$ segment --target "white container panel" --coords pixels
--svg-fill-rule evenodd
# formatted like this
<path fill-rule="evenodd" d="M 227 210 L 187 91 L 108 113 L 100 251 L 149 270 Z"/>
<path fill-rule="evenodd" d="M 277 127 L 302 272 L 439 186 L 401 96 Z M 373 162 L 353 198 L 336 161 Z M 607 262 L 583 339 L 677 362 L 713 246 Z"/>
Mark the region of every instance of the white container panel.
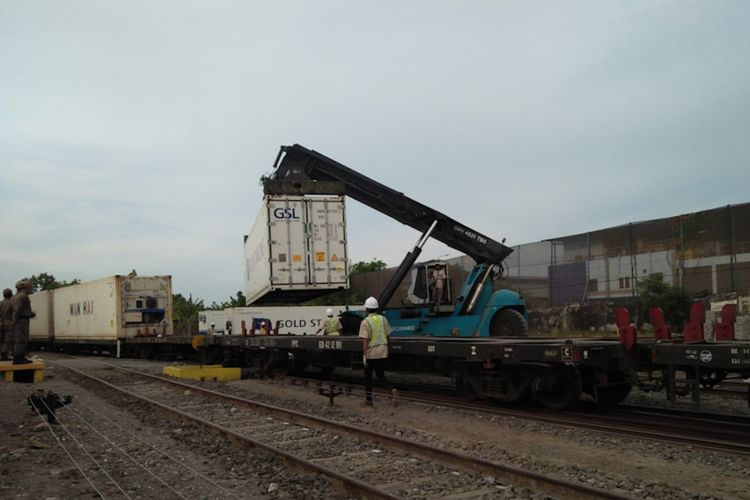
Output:
<path fill-rule="evenodd" d="M 271 270 L 269 234 L 268 208 L 264 205 L 260 211 L 252 228 L 244 243 L 245 267 L 245 290 L 246 300 L 250 303 L 269 292 L 271 287 Z"/>
<path fill-rule="evenodd" d="M 256 326 L 256 334 L 258 334 L 260 321 L 269 321 L 272 330 L 279 321 L 279 335 L 314 335 L 326 317 L 326 312 L 329 307 L 333 309 L 336 318 L 347 308 L 345 306 L 252 306 L 248 307 L 229 308 L 224 310 L 233 327 L 232 335 L 242 335 L 242 321 L 249 335 L 254 322 Z M 350 308 L 350 310 L 360 310 L 361 308 Z"/>
<path fill-rule="evenodd" d="M 53 303 L 54 335 L 56 340 L 69 340 L 112 341 L 122 338 L 140 335 L 168 335 L 172 333 L 172 299 L 171 276 L 142 276 L 130 277 L 118 275 L 101 279 L 61 288 L 55 290 Z"/>
<path fill-rule="evenodd" d="M 120 331 L 120 318 L 119 295 L 120 283 L 119 276 L 115 276 L 56 289 L 54 293 L 54 310 L 55 340 L 116 340 Z"/>
<path fill-rule="evenodd" d="M 310 199 L 307 209 L 308 225 L 311 229 L 309 236 L 309 240 L 312 265 L 312 281 L 316 284 L 323 283 L 330 286 L 348 286 L 348 277 L 345 211 L 343 202 L 338 199 Z"/>
<path fill-rule="evenodd" d="M 199 320 L 198 329 L 200 334 L 224 334 L 225 330 L 226 322 L 228 318 L 227 310 L 205 310 L 199 312 Z"/>
<path fill-rule="evenodd" d="M 309 282 L 307 238 L 305 228 L 305 207 L 302 199 L 295 199 L 284 198 L 268 200 L 268 212 L 270 236 L 270 245 L 271 279 L 273 287 L 295 285 L 306 286 Z"/>
<path fill-rule="evenodd" d="M 340 196 L 265 196 L 263 205 L 250 233 L 245 240 L 245 292 L 248 304 L 253 304 L 259 301 L 299 301 L 319 295 L 328 290 L 348 287 L 348 272 L 346 244 L 345 200 Z"/>
<path fill-rule="evenodd" d="M 53 309 L 53 295 L 54 291 L 43 291 L 30 294 L 31 310 L 37 315 L 30 320 L 30 339 L 43 341 L 46 340 L 52 340 L 54 336 Z"/>

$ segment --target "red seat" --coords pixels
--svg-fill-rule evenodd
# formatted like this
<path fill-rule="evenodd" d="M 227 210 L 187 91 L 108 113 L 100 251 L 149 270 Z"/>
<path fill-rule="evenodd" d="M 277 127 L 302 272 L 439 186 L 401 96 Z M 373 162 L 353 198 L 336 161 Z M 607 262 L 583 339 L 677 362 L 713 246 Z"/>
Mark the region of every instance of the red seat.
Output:
<path fill-rule="evenodd" d="M 689 342 L 704 341 L 704 327 L 703 327 L 706 315 L 704 306 L 702 302 L 696 302 L 691 305 L 689 322 L 685 324 L 683 334 L 684 332 L 684 340 Z"/>
<path fill-rule="evenodd" d="M 720 322 L 715 325 L 715 330 L 716 340 L 735 340 L 735 333 L 734 324 L 736 319 L 737 305 L 735 304 L 725 304 L 722 309 L 720 316 Z"/>
<path fill-rule="evenodd" d="M 637 337 L 635 327 L 630 322 L 629 312 L 626 308 L 623 307 L 614 309 L 616 322 L 618 329 L 618 333 L 622 343 L 624 344 L 626 351 L 630 351 L 637 341 Z"/>
<path fill-rule="evenodd" d="M 663 310 L 658 307 L 650 308 L 650 316 L 651 322 L 654 328 L 654 336 L 655 340 L 667 340 L 671 339 L 671 332 L 669 327 L 666 323 Z"/>

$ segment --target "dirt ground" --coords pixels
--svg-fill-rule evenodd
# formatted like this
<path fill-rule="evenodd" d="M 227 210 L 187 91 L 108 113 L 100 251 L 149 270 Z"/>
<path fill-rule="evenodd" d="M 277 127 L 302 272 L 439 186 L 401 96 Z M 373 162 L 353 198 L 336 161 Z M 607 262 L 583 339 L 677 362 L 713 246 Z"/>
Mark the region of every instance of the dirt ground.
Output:
<path fill-rule="evenodd" d="M 394 408 L 385 397 L 372 410 L 362 407 L 359 395 L 336 398 L 336 408 L 377 420 L 384 433 L 389 428 L 409 438 L 432 442 L 448 442 L 451 446 L 532 469 L 550 471 L 575 468 L 593 475 L 608 476 L 611 480 L 604 483 L 611 485 L 634 480 L 647 486 L 655 481 L 692 495 L 729 498 L 750 498 L 750 458 L 621 437 L 609 434 L 525 421 L 513 418 L 493 417 L 449 409 L 431 408 L 421 404 L 404 402 Z M 307 402 L 312 406 L 320 406 L 320 412 L 329 413 L 326 402 L 310 388 L 282 386 L 269 382 L 245 380 L 232 384 L 251 394 Z M 647 487 L 634 493 L 639 497 L 650 497 L 651 493 Z"/>

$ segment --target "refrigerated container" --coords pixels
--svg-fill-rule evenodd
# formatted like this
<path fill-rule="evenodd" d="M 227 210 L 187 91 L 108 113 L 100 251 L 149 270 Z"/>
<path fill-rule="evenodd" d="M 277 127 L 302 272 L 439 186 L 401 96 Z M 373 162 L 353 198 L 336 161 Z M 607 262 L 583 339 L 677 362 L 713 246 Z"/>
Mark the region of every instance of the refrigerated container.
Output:
<path fill-rule="evenodd" d="M 59 340 L 102 341 L 149 335 L 169 335 L 173 334 L 172 317 L 172 295 L 171 276 L 115 276 L 64 287 L 53 291 L 54 339 Z"/>
<path fill-rule="evenodd" d="M 238 307 L 225 309 L 227 321 L 232 323 L 232 335 L 243 335 L 243 327 L 248 335 L 255 325 L 255 335 L 259 334 L 261 321 L 267 321 L 272 331 L 278 326 L 278 335 L 314 335 L 325 319 L 327 309 L 331 308 L 337 319 L 344 310 L 362 310 L 361 307 L 350 308 L 346 306 L 250 306 L 248 307 Z"/>
<path fill-rule="evenodd" d="M 33 293 L 29 296 L 32 311 L 36 315 L 29 322 L 29 335 L 31 340 L 48 341 L 54 338 L 53 294 L 53 291 L 41 291 Z"/>
<path fill-rule="evenodd" d="M 349 288 L 345 204 L 343 196 L 288 196 L 266 195 L 263 201 L 263 205 L 251 230 L 244 240 L 246 301 L 248 305 L 303 301 L 337 289 Z"/>
<path fill-rule="evenodd" d="M 226 324 L 228 317 L 226 310 L 205 310 L 199 312 L 198 332 L 202 334 L 217 334 L 219 335 L 224 334 Z"/>

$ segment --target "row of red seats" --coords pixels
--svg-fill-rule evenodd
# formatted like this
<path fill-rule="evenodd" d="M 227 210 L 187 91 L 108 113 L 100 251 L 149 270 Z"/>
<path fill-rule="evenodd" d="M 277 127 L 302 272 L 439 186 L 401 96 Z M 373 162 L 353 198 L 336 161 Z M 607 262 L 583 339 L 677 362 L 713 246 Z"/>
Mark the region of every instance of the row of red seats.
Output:
<path fill-rule="evenodd" d="M 706 316 L 705 306 L 699 302 L 691 304 L 689 319 L 683 329 L 684 342 L 699 342 L 705 340 L 704 329 L 704 324 Z M 715 325 L 715 337 L 716 341 L 725 340 L 735 340 L 735 331 L 734 327 L 736 318 L 737 308 L 736 304 L 724 304 L 720 315 L 721 321 Z M 628 309 L 624 308 L 615 308 L 615 317 L 619 335 L 627 350 L 630 350 L 635 343 L 637 335 L 635 327 L 631 324 Z M 654 339 L 659 340 L 668 340 L 672 338 L 670 327 L 666 323 L 663 310 L 657 307 L 650 310 L 650 317 L 654 330 Z"/>

